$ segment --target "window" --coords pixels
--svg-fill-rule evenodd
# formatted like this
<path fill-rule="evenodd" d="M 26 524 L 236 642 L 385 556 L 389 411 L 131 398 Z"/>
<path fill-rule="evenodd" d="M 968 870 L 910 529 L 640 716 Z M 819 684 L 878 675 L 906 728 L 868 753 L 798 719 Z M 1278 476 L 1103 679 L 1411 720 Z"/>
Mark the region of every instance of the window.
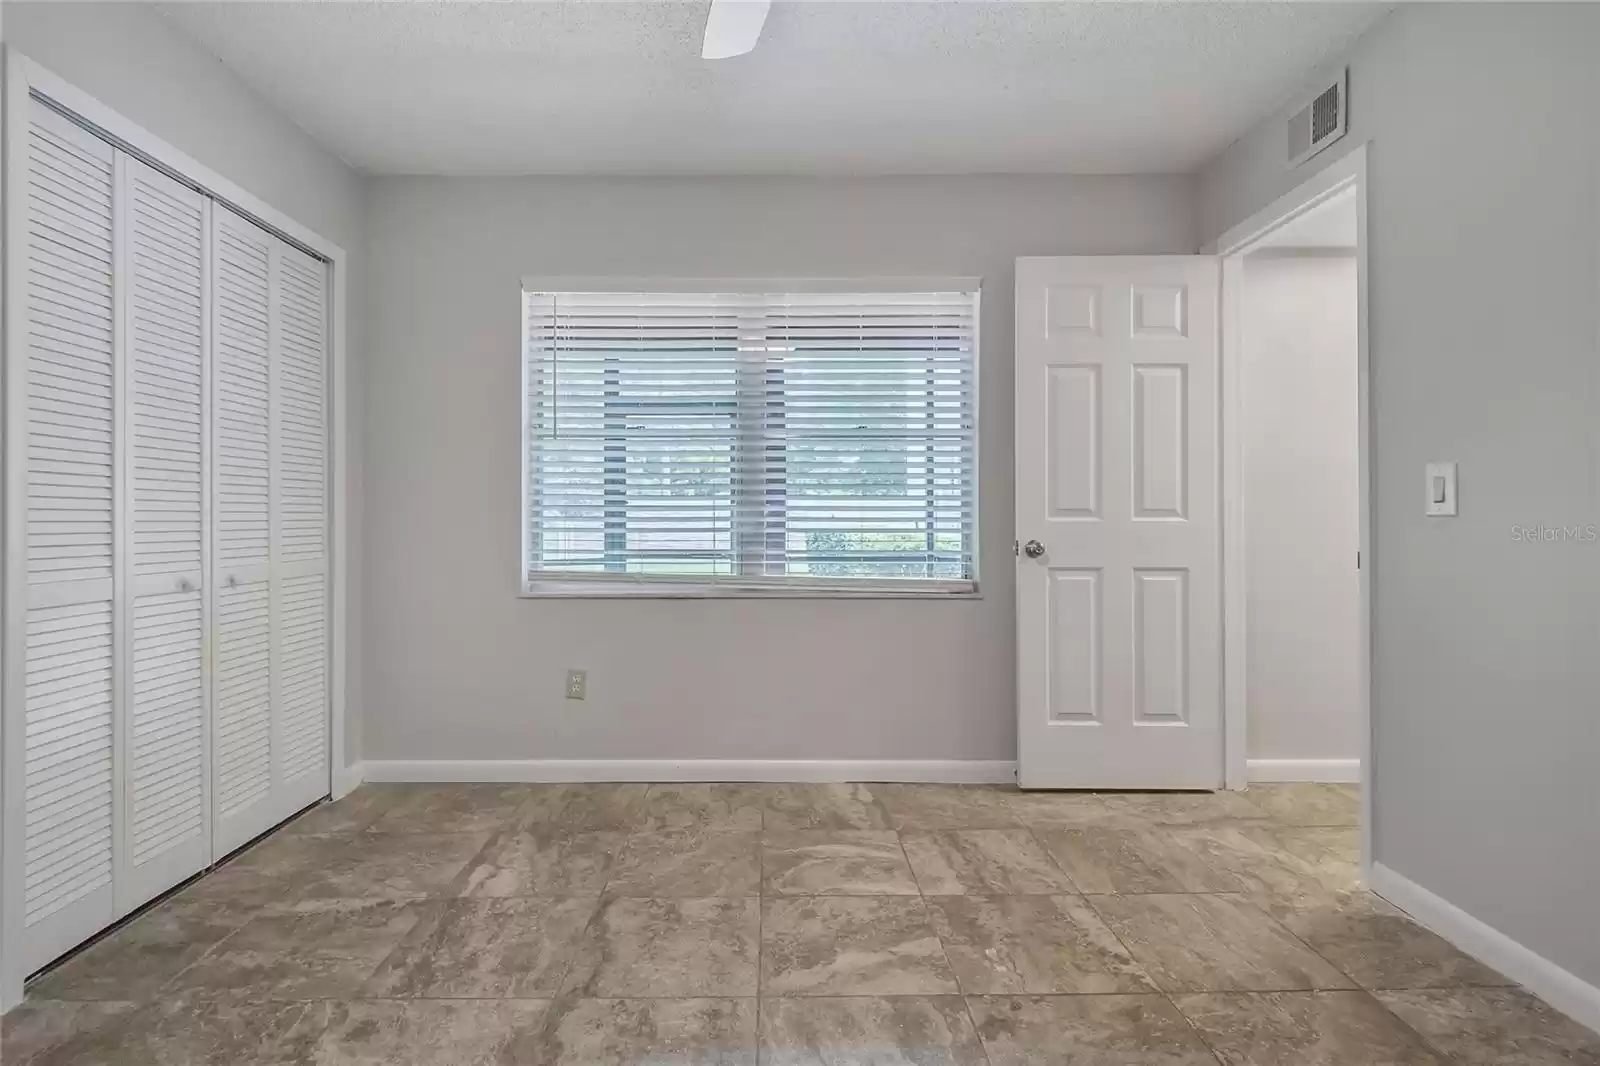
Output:
<path fill-rule="evenodd" d="M 524 298 L 525 593 L 812 591 L 847 593 L 970 593 L 976 589 L 976 284 L 869 291 L 810 283 L 714 284 L 683 292 L 656 282 L 656 291 L 549 291 L 556 286 L 527 283 Z"/>

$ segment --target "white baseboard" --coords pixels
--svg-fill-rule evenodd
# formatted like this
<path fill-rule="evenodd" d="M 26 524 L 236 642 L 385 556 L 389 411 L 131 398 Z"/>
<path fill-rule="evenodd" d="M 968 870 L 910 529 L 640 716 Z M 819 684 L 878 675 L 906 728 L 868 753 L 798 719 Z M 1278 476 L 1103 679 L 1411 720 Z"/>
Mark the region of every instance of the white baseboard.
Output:
<path fill-rule="evenodd" d="M 365 765 L 359 762 L 343 768 L 337 768 L 333 771 L 331 786 L 331 799 L 338 800 L 347 795 L 360 785 L 365 779 Z"/>
<path fill-rule="evenodd" d="M 704 782 L 842 782 L 1015 783 L 1016 762 L 999 760 L 580 760 L 375 760 L 362 763 L 363 779 L 374 782 Z"/>
<path fill-rule="evenodd" d="M 1590 984 L 1381 863 L 1374 863 L 1369 877 L 1372 890 L 1457 947 L 1514 980 L 1574 1020 L 1600 1033 L 1600 988 Z"/>
<path fill-rule="evenodd" d="M 1247 781 L 1266 783 L 1293 782 L 1361 783 L 1360 759 L 1251 759 L 1247 760 L 1246 767 Z"/>

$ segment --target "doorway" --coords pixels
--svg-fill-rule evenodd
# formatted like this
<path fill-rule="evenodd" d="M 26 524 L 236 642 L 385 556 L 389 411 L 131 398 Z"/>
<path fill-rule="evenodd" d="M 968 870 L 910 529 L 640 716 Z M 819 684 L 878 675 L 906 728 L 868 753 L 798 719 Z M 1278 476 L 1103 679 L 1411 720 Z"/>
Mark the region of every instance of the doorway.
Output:
<path fill-rule="evenodd" d="M 1224 693 L 1229 787 L 1281 781 L 1322 782 L 1361 788 L 1363 871 L 1370 862 L 1371 758 L 1370 727 L 1370 576 L 1373 562 L 1369 526 L 1368 348 L 1365 325 L 1365 146 L 1356 149 L 1218 241 L 1223 280 L 1223 397 Z"/>

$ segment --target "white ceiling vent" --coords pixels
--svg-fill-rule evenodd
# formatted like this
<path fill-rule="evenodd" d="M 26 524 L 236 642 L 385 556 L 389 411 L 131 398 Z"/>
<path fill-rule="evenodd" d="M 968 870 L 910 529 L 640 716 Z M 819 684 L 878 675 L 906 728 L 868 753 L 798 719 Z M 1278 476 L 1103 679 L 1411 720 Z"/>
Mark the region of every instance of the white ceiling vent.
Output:
<path fill-rule="evenodd" d="M 1347 128 L 1347 103 L 1348 69 L 1342 70 L 1333 82 L 1318 92 L 1287 121 L 1288 166 L 1292 168 L 1312 157 L 1343 136 Z"/>

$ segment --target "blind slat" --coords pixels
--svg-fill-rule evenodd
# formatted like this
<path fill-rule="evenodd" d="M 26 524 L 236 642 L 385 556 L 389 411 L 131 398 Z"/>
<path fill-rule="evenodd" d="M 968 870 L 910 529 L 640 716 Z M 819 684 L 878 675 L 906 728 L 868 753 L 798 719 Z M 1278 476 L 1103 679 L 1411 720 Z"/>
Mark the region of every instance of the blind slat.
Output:
<path fill-rule="evenodd" d="M 976 587 L 976 292 L 630 293 L 530 293 L 524 293 L 525 562 L 529 582 L 605 579 L 866 590 L 913 586 L 943 593 Z"/>

